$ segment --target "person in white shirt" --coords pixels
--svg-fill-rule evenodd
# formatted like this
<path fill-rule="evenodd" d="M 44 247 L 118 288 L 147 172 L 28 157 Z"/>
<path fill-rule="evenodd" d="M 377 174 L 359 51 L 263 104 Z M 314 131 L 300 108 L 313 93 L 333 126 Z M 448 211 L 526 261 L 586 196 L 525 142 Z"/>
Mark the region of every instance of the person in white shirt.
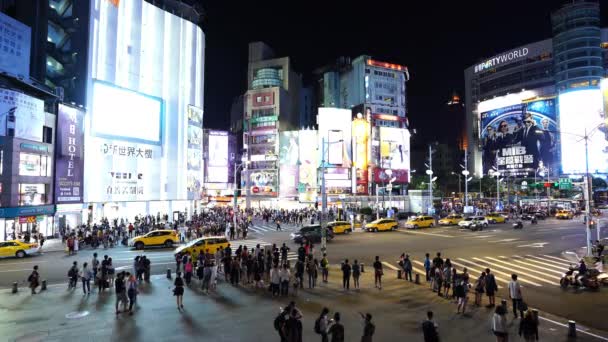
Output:
<path fill-rule="evenodd" d="M 517 274 L 512 274 L 511 279 L 513 279 L 509 282 L 508 287 L 509 291 L 509 295 L 512 300 L 513 310 L 514 317 L 517 318 L 517 311 L 519 311 L 522 319 L 524 315 L 524 307 L 522 294 L 520 285 L 517 279 L 518 278 Z"/>
<path fill-rule="evenodd" d="M 290 277 L 291 276 L 290 271 L 286 264 L 284 264 L 282 269 L 281 269 L 279 273 L 280 281 L 280 295 L 283 296 L 287 296 L 289 287 Z"/>
<path fill-rule="evenodd" d="M 273 296 L 277 296 L 279 295 L 280 277 L 280 271 L 278 267 L 279 266 L 275 264 L 273 268 L 270 271 L 270 279 L 272 292 Z"/>
<path fill-rule="evenodd" d="M 496 307 L 495 312 L 492 318 L 492 330 L 495 336 L 497 342 L 504 342 L 508 341 L 508 333 L 506 317 L 506 311 L 504 307 L 500 305 Z"/>

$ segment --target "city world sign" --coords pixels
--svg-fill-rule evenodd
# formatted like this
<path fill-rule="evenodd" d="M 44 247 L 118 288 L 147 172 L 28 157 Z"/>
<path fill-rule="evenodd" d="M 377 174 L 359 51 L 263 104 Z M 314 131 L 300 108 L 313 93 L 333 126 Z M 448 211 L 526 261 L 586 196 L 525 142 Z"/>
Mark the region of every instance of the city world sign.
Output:
<path fill-rule="evenodd" d="M 527 56 L 529 52 L 528 48 L 523 48 L 514 50 L 491 58 L 475 66 L 474 72 L 477 73 L 489 69 L 493 68 L 503 63 L 512 61 L 513 60 Z"/>

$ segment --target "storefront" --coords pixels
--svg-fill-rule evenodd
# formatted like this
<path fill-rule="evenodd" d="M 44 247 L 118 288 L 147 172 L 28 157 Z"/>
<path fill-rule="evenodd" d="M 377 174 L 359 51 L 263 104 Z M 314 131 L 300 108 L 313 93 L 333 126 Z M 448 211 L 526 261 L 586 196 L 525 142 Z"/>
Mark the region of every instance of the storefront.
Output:
<path fill-rule="evenodd" d="M 55 218 L 54 220 L 55 209 L 55 205 L 47 205 L 43 206 L 8 208 L 0 208 L 0 241 L 3 241 L 22 238 L 26 232 L 32 233 L 41 233 L 46 237 L 53 237 L 55 233 Z"/>

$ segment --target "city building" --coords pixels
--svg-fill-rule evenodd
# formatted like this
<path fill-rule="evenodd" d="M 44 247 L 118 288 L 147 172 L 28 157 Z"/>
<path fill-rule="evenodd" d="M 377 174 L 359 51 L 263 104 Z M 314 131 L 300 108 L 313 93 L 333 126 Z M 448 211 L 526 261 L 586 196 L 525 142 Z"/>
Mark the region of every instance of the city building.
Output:
<path fill-rule="evenodd" d="M 44 62 L 46 42 L 46 10 L 48 5 L 41 1 L 10 1 L 2 0 L 0 4 L 0 42 L 2 53 L 0 60 L 0 241 L 17 238 L 23 238 L 26 234 L 41 233 L 46 236 L 51 236 L 55 233 L 54 178 L 54 168 L 56 117 L 59 98 L 54 89 L 44 84 L 45 73 Z"/>
<path fill-rule="evenodd" d="M 200 208 L 204 177 L 202 164 L 204 68 L 205 35 L 201 27 L 201 12 L 181 1 L 169 0 L 90 1 L 89 48 L 84 127 L 85 146 L 84 171 L 84 222 L 99 222 L 100 218 L 133 220 L 136 215 L 168 215 L 172 221 L 181 213 L 187 217 Z M 66 215 L 68 220 L 78 220 L 77 215 Z"/>
<path fill-rule="evenodd" d="M 487 175 L 497 169 L 504 175 L 515 177 L 534 177 L 535 173 L 542 171 L 552 177 L 567 174 L 580 174 L 584 172 L 585 158 L 584 144 L 579 141 L 589 132 L 590 171 L 600 174 L 608 172 L 608 160 L 605 152 L 606 137 L 599 125 L 604 122 L 604 107 L 601 90 L 602 79 L 606 77 L 606 58 L 608 54 L 608 28 L 600 29 L 600 9 L 598 1 L 571 1 L 553 12 L 551 18 L 553 37 L 506 50 L 502 53 L 484 59 L 464 71 L 465 84 L 466 142 L 469 148 L 471 173 Z"/>
<path fill-rule="evenodd" d="M 406 66 L 374 60 L 366 54 L 352 59 L 345 57 L 338 58 L 335 64 L 318 69 L 317 102 L 320 108 L 343 108 L 351 110 L 355 133 L 353 139 L 363 145 L 354 145 L 356 195 L 372 195 L 378 192 L 385 193 L 405 194 L 406 189 L 405 185 L 409 182 L 410 160 L 410 133 L 408 129 L 406 83 L 409 79 L 409 72 Z M 391 187 L 387 188 L 387 184 L 392 178 Z"/>
<path fill-rule="evenodd" d="M 248 88 L 244 96 L 243 138 L 244 158 L 246 162 L 245 177 L 241 182 L 246 191 L 248 208 L 252 199 L 260 204 L 266 202 L 270 205 L 275 205 L 279 195 L 279 175 L 280 171 L 279 160 L 279 133 L 285 131 L 299 130 L 300 122 L 302 80 L 300 75 L 295 72 L 292 68 L 289 57 L 276 57 L 274 52 L 269 46 L 262 42 L 249 43 Z"/>

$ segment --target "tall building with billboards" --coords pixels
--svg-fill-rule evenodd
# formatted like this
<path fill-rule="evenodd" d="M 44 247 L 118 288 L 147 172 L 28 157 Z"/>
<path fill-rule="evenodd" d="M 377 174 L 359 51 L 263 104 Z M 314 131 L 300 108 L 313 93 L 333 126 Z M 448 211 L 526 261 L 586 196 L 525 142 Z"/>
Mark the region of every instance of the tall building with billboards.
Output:
<path fill-rule="evenodd" d="M 221 198 L 225 201 L 229 201 L 226 196 L 232 196 L 234 189 L 234 170 L 237 160 L 236 145 L 236 136 L 228 131 L 205 129 L 203 131 L 202 168 L 204 171 L 204 179 L 203 190 L 206 199 L 211 201 Z"/>
<path fill-rule="evenodd" d="M 84 199 L 92 221 L 97 221 L 101 218 L 116 219 L 123 218 L 131 220 L 137 215 L 169 215 L 173 220 L 175 212 L 193 213 L 201 196 L 203 171 L 200 161 L 202 145 L 203 95 L 205 34 L 199 25 L 200 19 L 196 11 L 182 2 L 167 0 L 150 2 L 142 0 L 120 1 L 90 0 L 91 18 L 89 28 L 89 49 L 86 105 L 88 109 L 84 122 L 85 150 L 84 172 L 85 176 Z"/>
<path fill-rule="evenodd" d="M 584 164 L 584 144 L 574 144 L 587 132 L 593 132 L 593 142 L 590 146 L 590 172 L 608 173 L 608 159 L 605 153 L 606 137 L 600 125 L 605 117 L 600 88 L 601 79 L 606 77 L 606 57 L 608 53 L 608 29 L 600 29 L 598 1 L 575 1 L 560 8 L 552 14 L 553 38 L 516 47 L 494 56 L 486 58 L 465 70 L 466 139 L 471 157 L 471 173 L 488 175 L 491 170 L 498 169 L 503 175 L 518 177 L 534 177 L 535 173 L 543 171 L 553 177 L 564 174 L 580 174 Z M 573 146 L 583 146 L 580 150 Z"/>
<path fill-rule="evenodd" d="M 352 59 L 341 56 L 334 65 L 318 69 L 318 103 L 321 108 L 342 108 L 351 110 L 352 143 L 354 166 L 354 193 L 361 195 L 375 194 L 378 186 L 380 192 L 385 192 L 386 186 L 393 177 L 393 192 L 397 194 L 405 192 L 405 185 L 409 182 L 410 160 L 410 133 L 408 129 L 406 83 L 409 79 L 409 72 L 406 66 L 374 60 L 369 56 L 363 55 Z"/>
<path fill-rule="evenodd" d="M 241 183 L 247 195 L 247 207 L 252 199 L 258 202 L 266 202 L 278 199 L 281 193 L 279 189 L 280 181 L 280 136 L 281 132 L 299 129 L 301 93 L 302 83 L 300 75 L 294 72 L 288 57 L 276 58 L 271 48 L 262 42 L 255 42 L 249 44 L 248 89 L 243 99 L 244 111 L 243 126 L 244 130 L 243 135 L 244 158 L 248 167 L 242 172 Z M 284 196 L 293 197 L 290 191 L 283 191 Z M 291 175 L 290 170 L 283 170 Z"/>

